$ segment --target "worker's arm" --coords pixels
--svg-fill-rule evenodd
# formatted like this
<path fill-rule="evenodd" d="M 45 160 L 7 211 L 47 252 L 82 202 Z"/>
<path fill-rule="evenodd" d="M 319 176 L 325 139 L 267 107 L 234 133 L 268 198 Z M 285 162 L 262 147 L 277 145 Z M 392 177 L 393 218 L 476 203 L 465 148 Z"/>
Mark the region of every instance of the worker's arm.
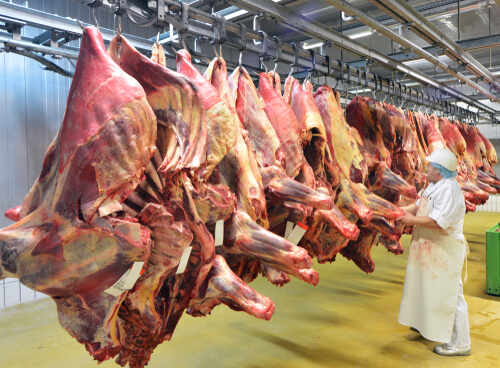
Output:
<path fill-rule="evenodd" d="M 411 204 L 409 205 L 404 207 L 400 207 L 406 212 L 404 213 L 409 213 L 413 215 L 416 215 L 418 208 L 419 207 L 415 204 Z"/>
<path fill-rule="evenodd" d="M 405 225 L 411 226 L 415 225 L 433 229 L 441 229 L 441 228 L 437 223 L 436 221 L 427 216 L 416 216 L 408 212 L 405 212 L 405 214 L 401 219 L 400 217 L 399 222 Z"/>

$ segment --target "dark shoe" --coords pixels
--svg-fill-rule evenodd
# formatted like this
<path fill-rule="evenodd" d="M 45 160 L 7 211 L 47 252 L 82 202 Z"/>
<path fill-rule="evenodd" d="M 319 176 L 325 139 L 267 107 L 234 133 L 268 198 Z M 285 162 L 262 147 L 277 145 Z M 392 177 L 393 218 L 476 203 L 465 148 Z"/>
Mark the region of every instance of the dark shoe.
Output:
<path fill-rule="evenodd" d="M 470 346 L 464 347 L 457 347 L 451 346 L 447 344 L 443 344 L 441 345 L 436 345 L 434 349 L 434 353 L 444 356 L 470 356 L 471 354 L 471 350 Z"/>

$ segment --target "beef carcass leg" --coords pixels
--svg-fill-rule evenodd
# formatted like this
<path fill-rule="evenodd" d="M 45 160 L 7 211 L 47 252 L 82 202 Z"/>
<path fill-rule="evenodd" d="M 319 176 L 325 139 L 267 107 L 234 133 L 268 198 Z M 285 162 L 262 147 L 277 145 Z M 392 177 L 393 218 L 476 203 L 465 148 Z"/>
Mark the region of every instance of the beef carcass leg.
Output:
<path fill-rule="evenodd" d="M 371 230 L 366 228 L 361 228 L 361 231 L 358 240 L 350 241 L 347 246 L 341 249 L 340 253 L 346 258 L 353 261 L 360 269 L 367 273 L 371 273 L 375 270 L 375 266 L 373 260 L 371 256 L 371 249 L 376 240 L 377 232 Z"/>
<path fill-rule="evenodd" d="M 291 178 L 295 178 L 298 174 L 303 161 L 303 153 L 301 144 L 299 124 L 295 115 L 289 104 L 286 103 L 271 85 L 266 77 L 265 73 L 261 73 L 259 77 L 259 85 L 258 90 L 265 103 L 264 109 L 280 141 L 280 147 L 283 151 L 285 155 L 285 162 L 284 166 L 286 174 Z"/>
<path fill-rule="evenodd" d="M 232 216 L 230 220 L 225 223 L 224 230 L 224 242 L 223 251 L 227 253 L 246 255 L 252 257 L 309 283 L 316 285 L 319 279 L 318 275 L 312 268 L 312 260 L 304 249 L 294 245 L 287 240 L 259 226 L 245 213 L 237 210 Z"/>
<path fill-rule="evenodd" d="M 210 313 L 215 306 L 222 303 L 237 311 L 243 311 L 259 319 L 270 320 L 274 312 L 275 307 L 273 302 L 268 298 L 260 294 L 250 287 L 244 282 L 231 270 L 222 256 L 216 255 L 214 263 L 205 282 L 206 286 L 202 288 L 204 292 L 191 300 L 188 308 L 187 313 L 193 316 L 204 316 Z"/>
<path fill-rule="evenodd" d="M 319 209 L 328 209 L 332 208 L 333 204 L 332 198 L 288 177 L 276 167 L 269 167 L 267 168 L 261 168 L 261 174 L 263 181 L 263 185 L 266 191 L 273 197 L 277 199 L 290 202 L 294 202 L 307 205 Z"/>

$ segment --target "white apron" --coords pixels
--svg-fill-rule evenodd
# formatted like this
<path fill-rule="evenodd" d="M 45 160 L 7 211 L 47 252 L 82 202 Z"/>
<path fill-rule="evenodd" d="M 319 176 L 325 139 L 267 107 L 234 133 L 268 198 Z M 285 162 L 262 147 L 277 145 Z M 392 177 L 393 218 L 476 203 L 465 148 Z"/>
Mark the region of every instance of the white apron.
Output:
<path fill-rule="evenodd" d="M 426 228 L 419 226 L 415 226 L 410 247 L 398 322 L 403 325 L 414 327 L 428 340 L 450 343 L 452 335 L 462 268 L 465 256 L 465 239 L 461 240 L 448 236 L 443 230 Z M 420 201 L 420 205 L 417 212 L 417 216 L 428 216 L 432 210 L 432 203 L 424 196 Z"/>

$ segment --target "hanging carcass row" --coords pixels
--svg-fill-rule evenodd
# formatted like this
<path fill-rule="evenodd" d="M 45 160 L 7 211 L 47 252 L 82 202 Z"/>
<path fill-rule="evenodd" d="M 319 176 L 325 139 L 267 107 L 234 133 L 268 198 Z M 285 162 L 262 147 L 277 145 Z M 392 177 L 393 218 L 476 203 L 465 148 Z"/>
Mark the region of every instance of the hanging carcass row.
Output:
<path fill-rule="evenodd" d="M 156 345 L 171 338 L 182 315 L 205 316 L 220 303 L 267 321 L 274 313 L 274 303 L 247 285 L 261 273 L 277 286 L 290 282 L 292 276 L 315 286 L 320 278 L 312 266 L 315 256 L 319 262 L 333 261 L 339 252 L 366 272 L 374 272 L 370 249 L 379 239 L 392 253 L 401 253 L 400 230 L 394 223 L 404 212 L 396 206 L 400 195 L 414 200 L 418 177 L 412 170 L 412 158 L 417 158 L 414 172 L 423 166 L 418 124 L 412 125 L 401 112 L 368 99 L 355 99 L 350 105 L 346 122 L 338 94 L 325 85 L 314 92 L 309 80 L 303 84 L 289 77 L 282 97 L 278 74 L 260 74 L 258 91 L 246 69 L 239 67 L 228 78 L 224 58 L 214 58 L 204 76 L 192 65 L 188 52 L 182 49 L 177 56 L 177 72 L 166 69 L 160 44 L 155 46 L 152 61 L 137 52 L 123 35 L 114 37 L 106 54 L 100 33 L 91 26 L 85 34 L 61 129 L 47 152 L 41 174 L 21 206 L 6 214 L 17 223 L 0 231 L 0 278 L 17 277 L 26 285 L 49 295 L 56 301 L 61 325 L 99 361 L 114 357 L 121 366 L 145 367 Z M 304 237 L 288 238 L 288 229 L 297 223 Z"/>
<path fill-rule="evenodd" d="M 100 34 L 96 28 L 87 28 L 83 36 L 81 49 L 69 95 L 65 114 L 58 134 L 47 151 L 41 173 L 22 204 L 19 214 L 18 222 L 0 231 L 0 278 L 17 277 L 26 286 L 51 296 L 57 304 L 59 321 L 69 334 L 85 345 L 86 349 L 99 361 L 115 356 L 121 348 L 117 314 L 127 293 L 106 292 L 133 266 L 146 264 L 151 254 L 151 230 L 122 210 L 121 204 L 143 179 L 145 168 L 155 152 L 156 130 L 156 118 L 146 99 L 146 94 L 138 82 L 120 69 L 107 54 Z M 117 216 L 108 216 L 113 211 Z"/>

